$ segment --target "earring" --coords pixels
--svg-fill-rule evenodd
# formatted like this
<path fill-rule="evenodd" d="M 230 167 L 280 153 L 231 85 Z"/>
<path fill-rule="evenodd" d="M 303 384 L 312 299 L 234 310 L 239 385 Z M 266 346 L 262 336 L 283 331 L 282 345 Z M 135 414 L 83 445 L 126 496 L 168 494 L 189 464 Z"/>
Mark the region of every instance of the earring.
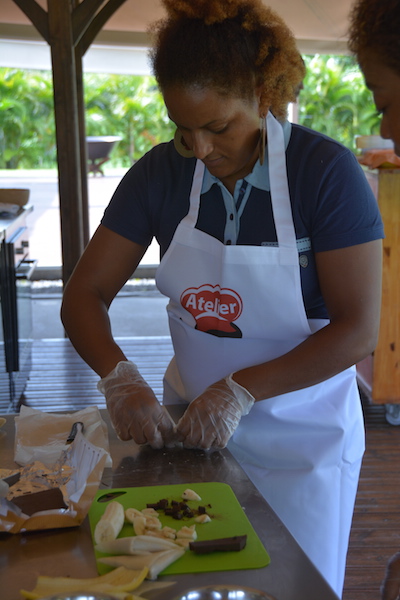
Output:
<path fill-rule="evenodd" d="M 263 165 L 265 158 L 266 133 L 266 121 L 265 117 L 260 116 L 260 136 L 259 155 L 259 159 L 260 165 Z"/>
<path fill-rule="evenodd" d="M 193 158 L 194 154 L 192 150 L 188 147 L 179 129 L 176 129 L 174 136 L 174 144 L 175 148 L 179 154 L 185 158 Z"/>

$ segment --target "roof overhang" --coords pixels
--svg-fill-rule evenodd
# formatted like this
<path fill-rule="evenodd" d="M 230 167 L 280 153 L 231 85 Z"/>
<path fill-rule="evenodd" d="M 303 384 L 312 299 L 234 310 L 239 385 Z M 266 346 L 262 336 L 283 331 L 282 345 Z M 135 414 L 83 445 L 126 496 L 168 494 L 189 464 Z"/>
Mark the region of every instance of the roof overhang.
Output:
<path fill-rule="evenodd" d="M 146 51 L 150 43 L 146 32 L 150 24 L 164 15 L 161 0 L 126 0 L 124 4 L 113 14 L 84 56 L 83 61 L 84 70 L 88 72 L 103 72 L 142 74 L 151 73 Z M 348 53 L 346 36 L 348 25 L 348 15 L 352 4 L 351 0 L 273 0 L 267 3 L 280 14 L 295 34 L 299 50 L 304 54 L 344 54 Z M 49 47 L 26 16 L 12 0 L 0 0 L 0 66 L 27 68 L 51 69 L 51 60 Z M 47 0 L 37 0 L 46 11 Z"/>

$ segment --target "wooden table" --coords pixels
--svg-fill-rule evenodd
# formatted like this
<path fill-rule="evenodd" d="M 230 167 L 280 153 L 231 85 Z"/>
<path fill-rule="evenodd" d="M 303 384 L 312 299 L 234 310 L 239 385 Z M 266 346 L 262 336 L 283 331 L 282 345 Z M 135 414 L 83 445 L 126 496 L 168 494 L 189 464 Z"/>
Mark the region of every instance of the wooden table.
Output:
<path fill-rule="evenodd" d="M 109 421 L 107 411 L 100 411 L 109 428 L 110 447 L 114 468 L 104 470 L 102 481 L 103 488 L 189 483 L 219 481 L 230 485 L 258 535 L 270 555 L 271 561 L 267 567 L 257 569 L 178 575 L 165 577 L 177 583 L 166 590 L 151 595 L 151 600 L 170 600 L 181 597 L 182 592 L 195 587 L 213 584 L 231 584 L 261 589 L 280 600 L 337 600 L 337 596 L 309 560 L 277 516 L 249 480 L 247 476 L 228 450 L 209 453 L 198 450 L 164 449 L 156 451 L 148 447 L 139 447 L 132 442 L 122 442 L 117 439 Z M 83 524 L 76 528 L 20 534 L 0 534 L 0 580 L 1 600 L 20 600 L 19 589 L 33 589 L 37 575 L 84 577 L 92 577 L 97 575 L 94 553 L 87 518 Z M 0 429 L 0 468 L 14 468 L 14 415 L 6 415 L 6 424 Z M 174 417 L 178 415 L 179 407 L 170 407 Z"/>
<path fill-rule="evenodd" d="M 377 199 L 385 228 L 385 238 L 383 242 L 383 272 L 382 303 L 379 338 L 374 353 L 358 366 L 359 380 L 363 390 L 375 404 L 386 404 L 389 423 L 400 425 L 400 314 L 399 310 L 400 296 L 400 254 L 399 250 L 400 236 L 400 168 L 392 169 L 383 168 L 371 171 L 366 170 L 365 174 Z"/>

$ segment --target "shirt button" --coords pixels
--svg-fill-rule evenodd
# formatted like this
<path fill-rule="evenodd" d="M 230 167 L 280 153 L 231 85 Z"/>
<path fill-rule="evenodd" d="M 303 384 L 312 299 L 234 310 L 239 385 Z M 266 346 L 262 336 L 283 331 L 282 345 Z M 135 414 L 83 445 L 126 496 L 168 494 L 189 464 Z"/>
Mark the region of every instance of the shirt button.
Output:
<path fill-rule="evenodd" d="M 231 240 L 227 240 L 226 243 L 226 245 L 231 245 L 232 243 L 232 241 Z"/>
<path fill-rule="evenodd" d="M 232 212 L 229 217 L 231 221 L 234 219 L 234 216 Z"/>

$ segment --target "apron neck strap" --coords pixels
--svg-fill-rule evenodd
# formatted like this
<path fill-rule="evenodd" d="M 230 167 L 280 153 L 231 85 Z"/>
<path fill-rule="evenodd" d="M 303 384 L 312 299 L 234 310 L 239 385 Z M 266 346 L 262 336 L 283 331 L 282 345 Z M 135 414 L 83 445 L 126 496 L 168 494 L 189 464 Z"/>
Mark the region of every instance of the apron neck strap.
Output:
<path fill-rule="evenodd" d="M 189 211 L 187 215 L 184 220 L 190 226 L 195 227 L 197 220 L 199 208 L 200 198 L 204 173 L 205 167 L 204 163 L 197 159 L 193 178 L 191 191 L 190 196 L 190 206 Z"/>
<path fill-rule="evenodd" d="M 297 252 L 296 239 L 291 207 L 287 175 L 285 146 L 283 129 L 270 111 L 266 117 L 268 161 L 272 206 L 277 236 L 278 246 L 282 248 L 289 248 Z M 197 159 L 194 173 L 190 197 L 190 209 L 184 220 L 190 227 L 195 227 L 197 221 L 205 164 Z"/>
<path fill-rule="evenodd" d="M 289 191 L 287 174 L 284 136 L 282 127 L 272 114 L 268 112 L 266 120 L 267 124 L 267 141 L 268 161 L 272 206 L 279 247 L 285 247 L 296 248 L 296 240 Z"/>

